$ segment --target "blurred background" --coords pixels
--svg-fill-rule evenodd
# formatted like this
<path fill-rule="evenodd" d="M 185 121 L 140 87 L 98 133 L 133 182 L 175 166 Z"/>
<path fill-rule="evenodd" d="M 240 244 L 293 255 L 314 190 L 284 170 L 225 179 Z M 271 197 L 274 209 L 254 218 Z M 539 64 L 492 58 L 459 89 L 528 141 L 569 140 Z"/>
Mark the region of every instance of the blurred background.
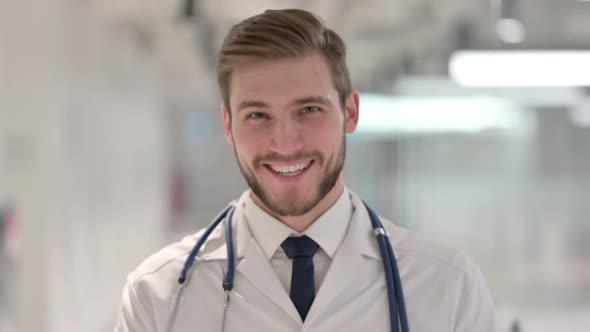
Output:
<path fill-rule="evenodd" d="M 499 332 L 590 331 L 590 78 L 590 1 L 574 0 L 327 0 L 321 1 L 135 0 L 100 0 L 2 1 L 0 5 L 0 332 L 112 332 L 126 275 L 149 254 L 210 222 L 214 215 L 246 187 L 222 132 L 215 72 L 216 53 L 230 25 L 268 8 L 299 7 L 317 12 L 346 41 L 353 84 L 361 93 L 361 121 L 357 132 L 348 137 L 346 183 L 386 218 L 467 253 L 482 267 L 498 306 Z"/>

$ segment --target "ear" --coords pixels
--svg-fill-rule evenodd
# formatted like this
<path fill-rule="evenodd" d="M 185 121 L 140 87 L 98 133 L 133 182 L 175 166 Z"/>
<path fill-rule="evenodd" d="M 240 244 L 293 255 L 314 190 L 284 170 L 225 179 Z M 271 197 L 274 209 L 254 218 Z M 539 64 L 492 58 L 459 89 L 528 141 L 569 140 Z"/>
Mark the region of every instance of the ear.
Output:
<path fill-rule="evenodd" d="M 221 107 L 221 111 L 224 124 L 224 129 L 227 142 L 231 145 L 233 145 L 234 144 L 233 137 L 231 130 L 231 121 L 229 112 L 231 112 L 225 106 L 225 105 L 222 101 Z"/>
<path fill-rule="evenodd" d="M 357 90 L 353 90 L 346 100 L 345 109 L 345 129 L 346 133 L 350 133 L 354 132 L 358 124 L 359 116 L 359 94 Z"/>

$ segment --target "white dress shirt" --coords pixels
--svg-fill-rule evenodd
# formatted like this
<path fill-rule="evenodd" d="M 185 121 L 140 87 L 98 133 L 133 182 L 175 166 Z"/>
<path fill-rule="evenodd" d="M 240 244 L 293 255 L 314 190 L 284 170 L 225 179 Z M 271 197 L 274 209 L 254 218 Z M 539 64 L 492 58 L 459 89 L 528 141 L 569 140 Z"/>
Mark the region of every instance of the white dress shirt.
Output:
<path fill-rule="evenodd" d="M 252 199 L 249 194 L 245 201 L 245 219 L 254 239 L 260 247 L 276 272 L 287 293 L 290 291 L 292 268 L 292 261 L 287 256 L 281 246 L 282 242 L 290 236 L 300 236 L 305 235 L 312 239 L 320 246 L 313 258 L 315 290 L 316 295 L 321 286 L 335 254 L 347 233 L 353 211 L 353 206 L 348 192 L 345 188 L 339 198 L 328 210 L 317 219 L 302 233 L 295 231 L 260 208 Z"/>

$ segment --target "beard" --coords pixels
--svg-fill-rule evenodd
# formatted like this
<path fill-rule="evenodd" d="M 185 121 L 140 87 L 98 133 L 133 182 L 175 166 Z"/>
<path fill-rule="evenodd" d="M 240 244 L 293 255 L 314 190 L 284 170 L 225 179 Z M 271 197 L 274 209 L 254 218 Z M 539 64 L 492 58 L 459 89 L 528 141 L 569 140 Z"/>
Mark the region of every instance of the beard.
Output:
<path fill-rule="evenodd" d="M 272 213 L 283 217 L 288 216 L 300 216 L 305 214 L 311 210 L 334 188 L 343 169 L 346 151 L 346 138 L 343 134 L 340 146 L 336 154 L 326 161 L 324 157 L 318 152 L 312 153 L 299 154 L 287 157 L 281 156 L 273 153 L 261 156 L 257 156 L 253 162 L 254 168 L 257 172 L 263 167 L 263 163 L 273 161 L 277 161 L 286 162 L 308 158 L 314 159 L 314 164 L 318 164 L 325 167 L 320 181 L 315 188 L 315 193 L 312 198 L 305 201 L 297 198 L 297 192 L 295 188 L 286 194 L 287 198 L 282 201 L 278 200 L 271 196 L 267 190 L 262 186 L 252 171 L 251 171 L 240 162 L 235 145 L 234 150 L 239 167 L 244 178 L 252 191 Z"/>

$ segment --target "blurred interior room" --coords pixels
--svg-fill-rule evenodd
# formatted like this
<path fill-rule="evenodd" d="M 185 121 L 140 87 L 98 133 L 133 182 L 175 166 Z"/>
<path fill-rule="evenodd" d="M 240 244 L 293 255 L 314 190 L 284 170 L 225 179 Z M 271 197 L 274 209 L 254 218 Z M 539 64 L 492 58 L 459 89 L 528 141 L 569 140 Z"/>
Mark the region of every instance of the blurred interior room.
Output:
<path fill-rule="evenodd" d="M 345 181 L 384 217 L 468 254 L 483 270 L 496 301 L 500 332 L 590 332 L 590 66 L 590 1 L 576 0 L 327 0 L 323 1 L 135 0 L 0 1 L 0 332 L 111 332 L 126 276 L 150 253 L 208 224 L 215 214 L 247 187 L 224 136 L 215 70 L 216 54 L 225 33 L 234 23 L 268 8 L 302 7 L 320 15 L 346 42 L 353 85 L 361 92 L 359 129 L 349 137 Z"/>

